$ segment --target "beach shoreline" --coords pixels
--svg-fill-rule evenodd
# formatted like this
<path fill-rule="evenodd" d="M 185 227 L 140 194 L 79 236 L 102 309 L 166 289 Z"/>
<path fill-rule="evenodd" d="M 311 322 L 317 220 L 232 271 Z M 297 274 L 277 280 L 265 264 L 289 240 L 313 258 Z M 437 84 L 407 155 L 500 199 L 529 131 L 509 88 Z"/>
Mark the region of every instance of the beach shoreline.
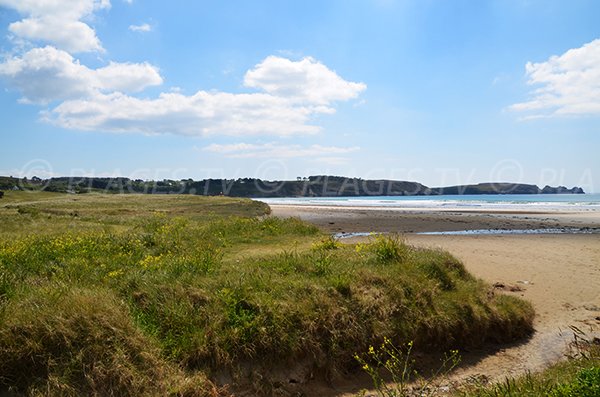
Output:
<path fill-rule="evenodd" d="M 586 229 L 600 233 L 600 211 L 535 211 L 476 209 L 463 210 L 426 208 L 416 209 L 377 207 L 343 206 L 318 206 L 283 204 L 269 204 L 273 215 L 280 217 L 296 217 L 314 224 L 329 233 L 390 233 L 407 234 L 414 233 L 496 229 L 503 230 L 568 229 Z"/>
<path fill-rule="evenodd" d="M 463 262 L 471 274 L 494 286 L 494 292 L 510 294 L 529 300 L 536 310 L 535 333 L 531 338 L 510 346 L 492 346 L 477 351 L 463 352 L 463 364 L 453 377 L 458 381 L 482 374 L 491 381 L 541 370 L 564 357 L 573 338 L 572 325 L 597 337 L 600 326 L 600 255 L 600 214 L 596 212 L 551 212 L 537 213 L 514 211 L 500 213 L 484 211 L 396 210 L 385 209 L 313 206 L 271 205 L 272 215 L 282 217 L 298 217 L 319 226 L 326 233 L 396 233 L 409 244 L 418 247 L 447 250 Z M 562 229 L 589 228 L 595 232 L 588 234 L 519 234 L 429 235 L 418 233 L 488 229 L 507 230 Z M 369 235 L 341 239 L 345 243 L 355 243 L 369 240 Z M 340 393 L 344 396 L 352 394 Z"/>
<path fill-rule="evenodd" d="M 497 352 L 464 370 L 465 375 L 483 373 L 492 378 L 497 378 L 540 370 L 561 359 L 574 336 L 569 327 L 573 326 L 597 336 L 600 325 L 600 291 L 597 287 L 600 283 L 600 235 L 556 235 L 501 235 L 472 236 L 408 235 L 404 237 L 409 244 L 417 247 L 445 249 L 461 260 L 473 275 L 493 285 L 495 291 L 521 297 L 531 302 L 536 310 L 536 317 L 534 321 L 535 334 L 526 343 Z"/>

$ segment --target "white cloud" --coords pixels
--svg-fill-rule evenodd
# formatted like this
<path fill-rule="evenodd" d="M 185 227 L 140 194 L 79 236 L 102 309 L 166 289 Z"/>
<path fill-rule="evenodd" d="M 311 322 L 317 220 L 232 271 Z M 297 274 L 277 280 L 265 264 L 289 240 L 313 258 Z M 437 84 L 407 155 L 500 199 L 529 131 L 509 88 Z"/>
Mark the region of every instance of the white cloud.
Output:
<path fill-rule="evenodd" d="M 19 38 L 34 41 L 40 41 L 50 43 L 59 48 L 72 52 L 102 51 L 101 43 L 93 29 L 81 20 L 90 16 L 96 11 L 110 8 L 110 0 L 0 0 L 0 6 L 12 8 L 26 17 L 22 20 L 9 24 L 9 30 Z"/>
<path fill-rule="evenodd" d="M 286 95 L 280 90 L 275 89 L 273 93 L 261 93 L 237 94 L 214 91 L 199 91 L 192 95 L 185 95 L 175 92 L 161 94 L 156 98 L 139 98 L 116 92 L 95 92 L 84 98 L 67 100 L 53 109 L 45 113 L 45 120 L 65 128 L 123 133 L 132 132 L 151 134 L 175 134 L 193 136 L 228 135 L 233 136 L 256 136 L 260 135 L 287 136 L 298 134 L 314 134 L 319 132 L 321 127 L 309 123 L 314 115 L 333 113 L 332 96 L 326 101 L 324 95 L 317 99 L 303 98 L 300 101 L 297 95 Z M 320 64 L 320 68 L 326 75 L 330 75 L 330 70 Z M 291 68 L 296 68 L 295 62 L 289 61 Z M 347 82 L 338 77 L 344 83 L 351 85 L 359 84 Z M 302 91 L 302 87 L 296 89 Z"/>
<path fill-rule="evenodd" d="M 111 5 L 109 0 L 0 0 L 0 5 L 12 8 L 20 13 L 30 15 L 34 17 L 38 17 L 50 15 L 61 15 L 71 19 L 77 19 L 89 15 L 98 10 L 110 8 Z"/>
<path fill-rule="evenodd" d="M 109 65 L 95 70 L 95 73 L 98 84 L 98 88 L 104 91 L 138 92 L 143 90 L 147 87 L 161 85 L 163 80 L 159 72 L 158 68 L 148 63 L 124 63 L 110 62 Z"/>
<path fill-rule="evenodd" d="M 35 103 L 47 103 L 53 100 L 80 97 L 88 94 L 91 88 L 87 83 L 92 78 L 90 69 L 76 62 L 68 53 L 50 47 L 32 49 L 21 57 L 10 58 L 0 65 L 0 76 L 4 77 L 10 85 L 17 88 L 22 94 L 24 102 Z"/>
<path fill-rule="evenodd" d="M 90 98 L 65 101 L 46 115 L 46 120 L 63 127 L 81 130 L 91 130 L 113 132 L 134 132 L 150 134 L 174 134 L 194 136 L 225 135 L 239 136 L 248 135 L 274 135 L 283 136 L 295 134 L 313 134 L 319 131 L 320 127 L 307 124 L 309 118 L 315 111 L 311 109 L 292 105 L 285 99 L 265 94 L 232 94 L 228 93 L 200 91 L 190 97 L 177 93 L 163 93 L 156 99 L 141 99 L 119 93 L 105 94 L 97 94 Z"/>
<path fill-rule="evenodd" d="M 290 145 L 285 145 L 273 143 L 260 144 L 239 143 L 235 144 L 211 144 L 201 149 L 205 151 L 221 154 L 229 158 L 293 158 L 306 157 L 329 162 L 333 159 L 345 161 L 340 155 L 346 154 L 358 151 L 360 147 L 343 147 L 315 145 L 307 146 L 303 146 L 294 144 Z"/>
<path fill-rule="evenodd" d="M 559 56 L 552 56 L 546 62 L 536 63 L 527 62 L 526 71 L 529 78 L 528 84 L 541 86 L 532 92 L 532 100 L 511 105 L 510 109 L 516 111 L 530 112 L 531 117 L 559 116 L 600 114 L 600 39 L 597 39 L 578 48 L 571 49 Z"/>
<path fill-rule="evenodd" d="M 143 23 L 145 24 L 137 25 L 130 25 L 128 29 L 134 32 L 149 32 L 153 29 L 152 28 L 148 23 Z"/>
<path fill-rule="evenodd" d="M 245 74 L 244 82 L 247 87 L 256 88 L 258 92 L 243 94 L 199 90 L 194 95 L 185 95 L 180 92 L 164 92 L 155 97 L 143 97 L 133 94 L 163 83 L 158 68 L 147 63 L 123 63 L 111 62 L 106 66 L 95 69 L 89 68 L 73 57 L 72 52 L 100 50 L 101 45 L 94 30 L 83 21 L 98 10 L 110 8 L 109 0 L 0 0 L 0 4 L 15 9 L 26 18 L 11 24 L 11 29 L 19 38 L 34 41 L 46 41 L 56 44 L 34 49 L 6 58 L 0 65 L 0 77 L 22 94 L 21 102 L 47 105 L 62 102 L 42 112 L 42 119 L 59 126 L 72 129 L 121 133 L 172 134 L 195 136 L 226 135 L 236 136 L 261 135 L 283 136 L 318 133 L 322 128 L 311 123 L 316 115 L 335 113 L 335 103 L 355 98 L 366 88 L 366 84 L 347 81 L 321 63 L 311 58 L 296 61 L 274 56 L 268 57 Z M 133 31 L 149 31 L 151 25 L 129 26 Z"/>
<path fill-rule="evenodd" d="M 10 31 L 19 37 L 33 41 L 38 40 L 42 40 L 52 43 L 58 47 L 73 52 L 102 51 L 102 47 L 99 40 L 96 35 L 94 30 L 84 23 L 79 21 L 64 21 L 58 18 L 49 17 L 47 18 L 27 18 L 17 22 L 12 23 L 9 27 Z"/>
<path fill-rule="evenodd" d="M 163 82 L 157 68 L 147 63 L 138 64 L 110 62 L 107 66 L 95 70 L 82 65 L 68 53 L 50 46 L 42 48 L 35 48 L 18 57 L 13 57 L 0 64 L 0 76 L 8 80 L 9 84 L 15 87 L 22 93 L 24 102 L 45 104 L 57 100 L 71 99 L 94 96 L 96 91 L 111 92 L 115 91 L 138 92 L 149 86 L 159 85 Z"/>
<path fill-rule="evenodd" d="M 245 87 L 258 88 L 270 94 L 284 97 L 317 105 L 327 105 L 332 102 L 339 101 L 344 101 L 355 98 L 366 89 L 366 85 L 362 83 L 349 82 L 341 78 L 336 72 L 331 70 L 321 63 L 310 57 L 295 62 L 285 58 L 274 56 L 269 56 L 254 68 L 246 73 L 244 80 Z"/>

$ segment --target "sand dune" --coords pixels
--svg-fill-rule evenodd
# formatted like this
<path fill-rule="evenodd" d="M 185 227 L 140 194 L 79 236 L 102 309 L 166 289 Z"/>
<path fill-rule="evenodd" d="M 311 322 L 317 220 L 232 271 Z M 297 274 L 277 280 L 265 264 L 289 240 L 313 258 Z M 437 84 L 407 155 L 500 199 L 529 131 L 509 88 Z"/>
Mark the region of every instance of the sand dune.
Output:
<path fill-rule="evenodd" d="M 394 232 L 402 234 L 410 244 L 423 247 L 438 247 L 449 251 L 462 260 L 472 274 L 492 284 L 496 284 L 498 293 L 516 294 L 532 302 L 536 310 L 535 333 L 530 339 L 512 346 L 493 346 L 477 351 L 462 352 L 464 366 L 453 376 L 458 380 L 482 374 L 491 379 L 497 379 L 530 371 L 540 370 L 563 357 L 574 335 L 569 326 L 575 326 L 590 334 L 597 335 L 600 328 L 600 233 L 596 233 L 600 223 L 600 217 L 595 213 L 516 213 L 413 211 L 390 211 L 361 208 L 332 208 L 281 206 L 272 206 L 273 214 L 279 216 L 296 216 L 319 225 L 323 229 L 330 232 Z M 596 232 L 592 234 L 500 235 L 477 235 L 463 236 L 414 234 L 418 232 L 499 228 L 511 229 L 589 228 Z M 337 395 L 349 395 L 350 385 L 339 386 Z M 351 243 L 368 237 L 357 237 L 344 240 Z"/>

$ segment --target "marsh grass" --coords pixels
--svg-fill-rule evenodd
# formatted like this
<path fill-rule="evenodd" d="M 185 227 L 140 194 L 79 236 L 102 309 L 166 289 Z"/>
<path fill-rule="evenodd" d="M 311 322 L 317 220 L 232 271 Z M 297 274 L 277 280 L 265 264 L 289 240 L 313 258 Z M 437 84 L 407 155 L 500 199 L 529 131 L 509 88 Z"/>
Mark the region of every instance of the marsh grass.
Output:
<path fill-rule="evenodd" d="M 302 362 L 320 372 L 330 374 L 358 370 L 353 354 L 388 338 L 399 342 L 413 340 L 416 348 L 425 350 L 476 345 L 489 340 L 505 341 L 529 335 L 534 314 L 530 305 L 522 300 L 492 293 L 490 287 L 469 275 L 460 262 L 445 252 L 414 249 L 392 235 L 356 246 L 343 245 L 322 235 L 316 228 L 297 219 L 281 219 L 263 216 L 269 209 L 248 200 L 196 197 L 99 196 L 45 195 L 38 200 L 7 197 L 13 203 L 0 209 L 3 219 L 40 217 L 39 223 L 14 224 L 0 234 L 0 363 L 0 388 L 34 396 L 50 389 L 52 394 L 144 395 L 153 387 L 157 394 L 214 394 L 218 392 L 207 378 L 226 371 L 238 386 L 258 380 L 268 384 L 271 371 L 285 367 L 291 362 Z M 22 214 L 12 205 L 30 206 L 39 212 Z"/>

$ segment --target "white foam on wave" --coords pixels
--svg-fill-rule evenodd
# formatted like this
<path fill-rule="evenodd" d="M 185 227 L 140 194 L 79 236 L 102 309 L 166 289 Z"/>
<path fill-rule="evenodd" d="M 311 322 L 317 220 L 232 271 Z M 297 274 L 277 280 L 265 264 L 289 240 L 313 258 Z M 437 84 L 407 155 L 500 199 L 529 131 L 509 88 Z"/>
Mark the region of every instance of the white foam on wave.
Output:
<path fill-rule="evenodd" d="M 459 236 L 480 235 L 528 235 L 551 234 L 600 234 L 600 228 L 549 228 L 547 229 L 477 229 L 450 231 L 440 231 L 420 232 L 414 233 L 420 235 L 455 235 Z M 381 233 L 367 232 L 343 232 L 339 233 L 336 233 L 332 236 L 337 239 L 344 239 L 356 237 L 364 237 L 375 236 Z"/>
<path fill-rule="evenodd" d="M 536 195 L 535 200 L 530 196 L 519 197 L 515 195 L 505 196 L 494 196 L 482 195 L 475 198 L 473 196 L 433 197 L 424 196 L 412 197 L 404 196 L 379 198 L 371 197 L 342 197 L 306 198 L 302 197 L 294 198 L 272 198 L 256 199 L 268 204 L 279 205 L 340 207 L 356 207 L 394 209 L 411 209 L 472 210 L 537 211 L 600 211 L 600 195 L 591 195 L 591 197 L 576 195 L 563 196 L 551 195 L 542 198 L 548 199 L 543 201 Z"/>
<path fill-rule="evenodd" d="M 420 232 L 415 234 L 428 235 L 510 235 L 533 234 L 596 234 L 600 232 L 600 229 L 580 228 L 551 228 L 549 229 L 476 229 L 470 230 L 448 231 Z"/>

